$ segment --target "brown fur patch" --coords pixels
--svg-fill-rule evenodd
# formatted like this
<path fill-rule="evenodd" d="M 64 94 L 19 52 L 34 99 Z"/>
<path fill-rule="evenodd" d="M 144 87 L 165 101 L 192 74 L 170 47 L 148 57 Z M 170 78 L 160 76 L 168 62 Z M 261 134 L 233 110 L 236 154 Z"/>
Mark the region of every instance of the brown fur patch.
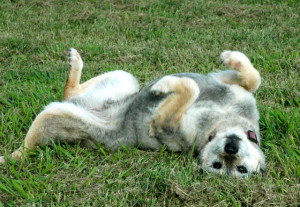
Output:
<path fill-rule="evenodd" d="M 236 165 L 236 163 L 240 163 L 240 158 L 238 156 L 234 155 L 223 154 L 225 155 L 220 155 L 220 157 L 224 162 L 227 168 L 234 168 Z"/>
<path fill-rule="evenodd" d="M 238 73 L 238 77 L 242 80 L 241 81 L 240 85 L 246 89 L 247 90 L 251 92 L 255 92 L 259 86 L 260 82 L 260 77 L 258 73 L 255 73 L 255 71 L 249 71 L 247 72 L 242 72 Z M 255 70 L 254 67 L 253 70 Z"/>

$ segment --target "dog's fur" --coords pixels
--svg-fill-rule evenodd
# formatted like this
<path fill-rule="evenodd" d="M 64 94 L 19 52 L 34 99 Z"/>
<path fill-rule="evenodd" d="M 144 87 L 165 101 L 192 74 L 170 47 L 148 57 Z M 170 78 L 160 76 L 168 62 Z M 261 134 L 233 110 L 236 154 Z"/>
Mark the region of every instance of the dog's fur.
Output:
<path fill-rule="evenodd" d="M 199 157 L 201 169 L 220 174 L 226 174 L 239 177 L 248 176 L 256 172 L 263 172 L 265 168 L 265 158 L 259 146 L 260 142 L 259 129 L 259 114 L 257 110 L 255 99 L 252 94 L 259 88 L 261 78 L 258 72 L 244 54 L 236 51 L 224 51 L 221 55 L 224 64 L 234 70 L 221 71 L 204 76 L 199 74 L 191 73 L 172 74 L 152 82 L 139 91 L 138 81 L 130 74 L 123 71 L 117 71 L 106 73 L 80 84 L 83 63 L 79 54 L 75 49 L 70 49 L 70 69 L 67 82 L 64 91 L 64 101 L 51 103 L 38 115 L 32 124 L 25 138 L 24 145 L 14 152 L 10 157 L 21 159 L 30 150 L 39 145 L 43 146 L 49 143 L 50 137 L 56 141 L 58 137 L 60 142 L 81 143 L 89 147 L 97 147 L 100 142 L 109 148 L 116 150 L 124 146 L 135 147 L 146 149 L 159 150 L 165 145 L 167 150 L 177 152 L 192 152 Z M 256 133 L 258 144 L 252 142 L 244 132 L 250 130 Z M 5 163 L 4 157 L 0 157 L 0 162 Z"/>

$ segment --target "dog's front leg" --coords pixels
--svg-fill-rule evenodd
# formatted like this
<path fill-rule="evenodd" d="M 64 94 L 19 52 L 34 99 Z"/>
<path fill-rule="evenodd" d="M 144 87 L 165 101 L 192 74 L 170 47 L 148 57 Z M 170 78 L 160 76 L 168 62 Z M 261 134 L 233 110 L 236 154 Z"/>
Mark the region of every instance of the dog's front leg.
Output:
<path fill-rule="evenodd" d="M 199 94 L 199 88 L 194 80 L 186 77 L 166 76 L 153 85 L 150 91 L 155 95 L 159 95 L 164 94 L 168 95 L 166 99 L 159 105 L 151 121 L 149 122 L 150 136 L 155 136 L 159 134 L 166 133 L 172 133 L 176 131 L 180 126 L 180 121 L 182 116 L 186 111 L 195 101 Z"/>
<path fill-rule="evenodd" d="M 250 92 L 255 92 L 258 88 L 261 82 L 261 78 L 259 73 L 253 66 L 248 58 L 243 53 L 236 51 L 225 51 L 221 54 L 221 58 L 226 66 L 235 70 L 230 70 L 222 71 L 215 73 L 210 74 L 216 79 L 221 82 L 227 84 L 233 84 L 238 85 L 242 87 Z"/>

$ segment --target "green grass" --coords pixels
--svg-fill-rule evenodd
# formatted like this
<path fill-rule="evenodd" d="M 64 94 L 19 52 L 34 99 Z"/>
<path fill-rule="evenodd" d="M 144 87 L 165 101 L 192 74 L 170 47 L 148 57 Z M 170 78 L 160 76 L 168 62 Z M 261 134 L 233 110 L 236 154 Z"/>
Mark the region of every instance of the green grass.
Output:
<path fill-rule="evenodd" d="M 151 0 L 93 1 L 34 1 L 3 1 L 0 6 L 0 155 L 7 155 L 20 146 L 33 119 L 49 102 L 62 99 L 63 88 L 68 70 L 67 57 L 67 48 L 74 47 L 79 50 L 85 63 L 83 81 L 103 72 L 118 69 L 122 69 L 133 73 L 143 85 L 148 81 L 166 74 L 178 72 L 188 72 L 207 73 L 217 68 L 224 69 L 218 56 L 225 49 L 239 50 L 247 54 L 257 69 L 261 72 L 263 83 L 256 95 L 261 116 L 260 126 L 263 139 L 262 147 L 267 157 L 268 165 L 266 175 L 245 180 L 240 180 L 199 172 L 196 161 L 183 154 L 134 150 L 113 153 L 101 145 L 98 150 L 84 149 L 79 146 L 59 145 L 37 149 L 21 162 L 10 160 L 8 164 L 0 167 L 0 206 L 130 206 L 297 206 L 300 202 L 300 140 L 299 136 L 300 58 L 300 3 L 296 0 L 259 0 L 218 0 L 214 1 L 198 0 Z"/>

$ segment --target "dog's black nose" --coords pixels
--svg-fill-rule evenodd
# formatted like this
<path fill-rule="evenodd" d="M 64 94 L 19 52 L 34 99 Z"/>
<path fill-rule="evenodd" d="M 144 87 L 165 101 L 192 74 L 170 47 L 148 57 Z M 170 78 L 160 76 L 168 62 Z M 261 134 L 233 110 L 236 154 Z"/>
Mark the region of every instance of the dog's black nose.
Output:
<path fill-rule="evenodd" d="M 238 146 L 235 144 L 231 142 L 225 145 L 225 152 L 226 152 L 230 154 L 236 154 L 238 151 Z"/>
<path fill-rule="evenodd" d="M 227 137 L 228 138 L 228 142 L 226 144 L 224 149 L 226 153 L 232 154 L 236 154 L 238 152 L 239 148 L 239 140 L 241 139 L 234 135 Z"/>

